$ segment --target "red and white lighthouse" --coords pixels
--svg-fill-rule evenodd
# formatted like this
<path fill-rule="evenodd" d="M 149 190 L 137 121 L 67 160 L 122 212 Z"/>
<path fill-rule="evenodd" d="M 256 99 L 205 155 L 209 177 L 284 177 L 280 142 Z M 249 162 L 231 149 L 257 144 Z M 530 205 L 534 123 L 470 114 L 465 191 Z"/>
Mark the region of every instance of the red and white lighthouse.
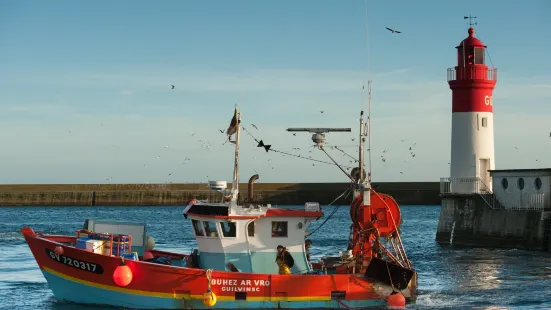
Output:
<path fill-rule="evenodd" d="M 485 52 L 486 46 L 474 36 L 474 30 L 471 26 L 468 30 L 469 36 L 457 46 L 458 63 L 456 67 L 448 69 L 447 78 L 452 94 L 452 128 L 450 174 L 453 192 L 478 192 L 492 189 L 491 179 L 488 170 L 495 169 L 494 144 L 494 130 L 492 96 L 497 79 L 497 69 L 488 67 L 485 63 Z"/>

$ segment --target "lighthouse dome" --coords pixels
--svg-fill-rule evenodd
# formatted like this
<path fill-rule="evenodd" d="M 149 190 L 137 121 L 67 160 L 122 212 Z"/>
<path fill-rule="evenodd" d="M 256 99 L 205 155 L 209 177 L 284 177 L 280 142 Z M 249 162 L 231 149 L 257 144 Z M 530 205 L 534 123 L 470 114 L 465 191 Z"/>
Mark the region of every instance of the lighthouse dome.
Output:
<path fill-rule="evenodd" d="M 460 43 L 458 47 L 464 46 L 473 47 L 482 47 L 486 48 L 486 47 L 478 38 L 474 37 L 474 27 L 473 29 L 472 27 L 468 29 L 468 33 L 470 35 Z"/>

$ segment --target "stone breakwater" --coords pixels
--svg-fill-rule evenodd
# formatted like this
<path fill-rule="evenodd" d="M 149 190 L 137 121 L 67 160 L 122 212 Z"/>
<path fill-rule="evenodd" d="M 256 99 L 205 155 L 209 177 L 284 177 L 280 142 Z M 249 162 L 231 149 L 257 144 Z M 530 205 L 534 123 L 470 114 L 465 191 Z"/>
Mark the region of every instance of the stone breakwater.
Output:
<path fill-rule="evenodd" d="M 216 200 L 220 199 L 220 194 L 209 189 L 205 183 L 182 184 L 169 183 L 171 184 L 32 184 L 0 185 L 0 206 L 163 206 L 182 205 L 190 198 Z M 349 183 L 254 183 L 254 200 L 277 205 L 301 205 L 309 201 L 328 204 L 341 194 L 347 187 Z M 380 192 L 393 196 L 400 205 L 440 205 L 439 189 L 439 182 L 381 182 L 373 184 L 373 188 Z M 248 183 L 240 183 L 240 198 L 245 199 L 248 195 Z M 350 204 L 351 196 L 338 200 L 336 204 Z"/>

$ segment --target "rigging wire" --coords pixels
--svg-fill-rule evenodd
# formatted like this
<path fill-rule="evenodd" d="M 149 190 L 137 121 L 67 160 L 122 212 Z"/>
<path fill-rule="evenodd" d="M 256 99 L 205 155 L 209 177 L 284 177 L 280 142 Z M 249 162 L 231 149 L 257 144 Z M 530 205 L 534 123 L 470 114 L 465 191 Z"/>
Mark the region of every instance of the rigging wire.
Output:
<path fill-rule="evenodd" d="M 491 58 L 491 56 L 489 52 L 489 49 L 486 45 L 485 49 L 487 56 L 488 54 L 488 58 L 490 61 L 490 65 L 491 63 L 492 68 L 495 68 Z M 478 34 L 479 31 L 477 29 L 476 34 L 477 32 L 477 37 L 482 41 L 483 41 L 481 37 Z"/>
<path fill-rule="evenodd" d="M 341 149 L 337 146 L 332 146 L 330 147 L 338 150 L 344 154 L 345 155 L 349 157 L 356 162 L 359 162 L 359 160 L 347 153 L 343 150 Z"/>
<path fill-rule="evenodd" d="M 350 166 L 340 165 L 334 162 L 329 162 L 316 159 L 290 153 L 283 151 L 278 150 L 271 148 L 268 150 L 270 151 L 286 155 L 303 159 L 312 161 L 326 164 L 330 165 L 334 165 L 349 168 L 354 168 Z M 260 140 L 256 139 L 243 125 L 241 125 L 243 130 L 258 143 L 260 143 Z"/>
<path fill-rule="evenodd" d="M 370 52 L 369 45 L 369 38 L 368 17 L 368 7 L 367 0 L 365 0 L 364 3 L 365 12 L 364 27 L 364 40 L 366 52 L 365 56 L 365 62 L 367 73 L 367 81 L 371 80 L 370 62 L 371 62 Z M 365 85 L 365 80 L 363 84 Z"/>
<path fill-rule="evenodd" d="M 339 209 L 342 206 L 338 205 L 334 209 L 322 223 L 311 232 L 310 233 L 306 235 L 306 238 L 310 236 L 320 229 Z M 334 204 L 335 202 L 343 197 L 348 196 L 348 195 L 352 190 L 355 184 L 356 183 L 350 183 L 349 187 L 340 195 L 330 203 L 323 208 L 325 208 L 330 206 Z"/>
<path fill-rule="evenodd" d="M 332 160 L 335 164 L 347 177 L 351 179 L 352 182 L 355 182 L 354 178 L 341 167 L 327 152 L 323 146 L 319 146 L 320 149 Z"/>

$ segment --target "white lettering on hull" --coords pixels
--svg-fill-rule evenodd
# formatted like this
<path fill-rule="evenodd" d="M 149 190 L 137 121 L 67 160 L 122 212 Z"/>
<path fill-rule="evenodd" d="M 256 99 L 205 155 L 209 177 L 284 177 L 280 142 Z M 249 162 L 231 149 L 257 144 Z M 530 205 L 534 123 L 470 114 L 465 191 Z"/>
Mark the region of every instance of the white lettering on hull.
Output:
<path fill-rule="evenodd" d="M 220 290 L 223 292 L 260 292 L 262 287 L 270 287 L 270 280 L 253 280 L 221 279 L 211 279 L 211 286 L 221 286 Z"/>

